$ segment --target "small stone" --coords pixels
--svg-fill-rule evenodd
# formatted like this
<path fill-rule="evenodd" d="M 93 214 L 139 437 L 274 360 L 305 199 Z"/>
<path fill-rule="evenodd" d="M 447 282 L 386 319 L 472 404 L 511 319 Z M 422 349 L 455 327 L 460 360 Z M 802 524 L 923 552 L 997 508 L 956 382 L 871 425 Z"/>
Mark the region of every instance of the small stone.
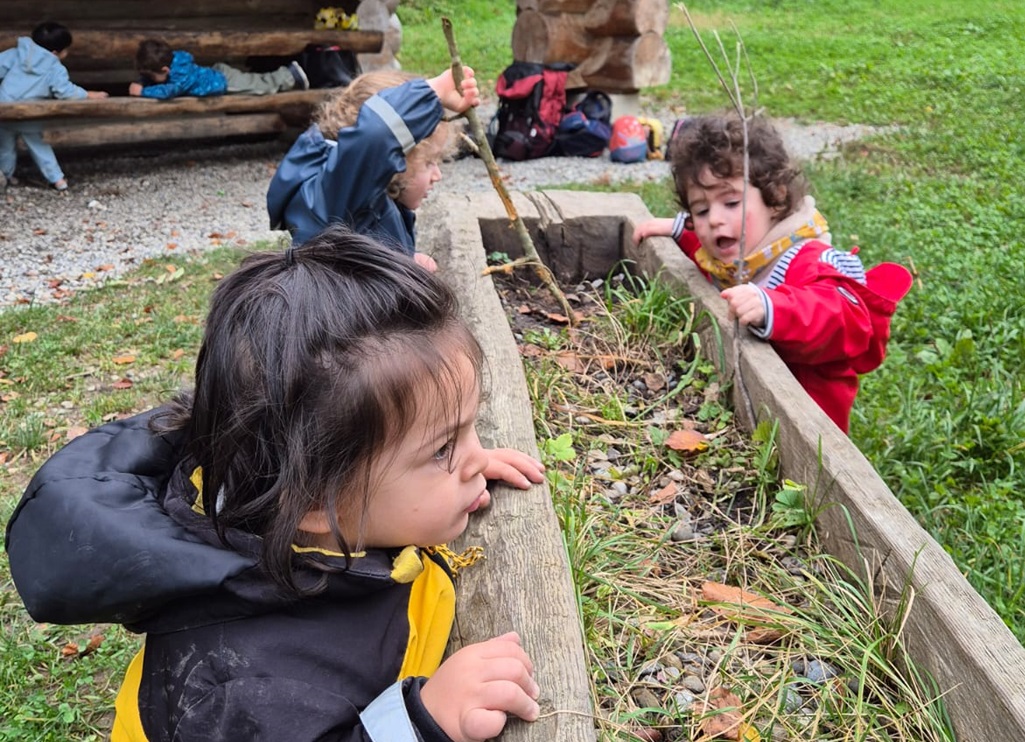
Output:
<path fill-rule="evenodd" d="M 679 679 L 682 674 L 682 669 L 671 666 L 665 666 L 663 674 L 667 683 L 671 684 L 672 683 Z"/>
<path fill-rule="evenodd" d="M 662 662 L 669 668 L 673 668 L 678 670 L 682 669 L 683 665 L 680 658 L 675 654 L 670 653 L 662 657 Z"/>
<path fill-rule="evenodd" d="M 816 683 L 822 683 L 829 679 L 840 675 L 840 671 L 825 661 L 815 659 L 809 661 L 806 666 L 804 675 L 809 680 Z"/>
<path fill-rule="evenodd" d="M 679 523 L 670 534 L 670 540 L 676 543 L 680 543 L 692 541 L 694 540 L 694 531 L 692 525 L 689 523 Z"/>
<path fill-rule="evenodd" d="M 646 688 L 640 688 L 632 691 L 630 695 L 639 708 L 646 708 L 659 709 L 661 706 L 659 699 L 652 691 Z"/>
<path fill-rule="evenodd" d="M 685 688 L 691 692 L 699 694 L 705 692 L 705 684 L 700 678 L 692 674 L 688 674 L 684 676 L 682 683 Z"/>
<path fill-rule="evenodd" d="M 628 494 L 629 490 L 628 486 L 625 482 L 621 481 L 614 481 L 611 485 L 611 489 L 621 496 Z"/>
<path fill-rule="evenodd" d="M 688 710 L 698 698 L 690 692 L 685 690 L 681 690 L 674 694 L 673 699 L 677 709 L 680 712 Z"/>

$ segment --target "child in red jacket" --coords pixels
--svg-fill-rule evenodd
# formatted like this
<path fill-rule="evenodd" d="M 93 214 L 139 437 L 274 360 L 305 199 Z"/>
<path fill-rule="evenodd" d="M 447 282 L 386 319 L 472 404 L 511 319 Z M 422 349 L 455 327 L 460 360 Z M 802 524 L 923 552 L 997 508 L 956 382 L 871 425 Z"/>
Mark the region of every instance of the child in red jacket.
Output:
<path fill-rule="evenodd" d="M 748 183 L 745 189 L 743 123 L 737 116 L 710 116 L 693 119 L 672 144 L 671 163 L 677 194 L 684 212 L 673 219 L 654 219 L 637 225 L 633 237 L 636 244 L 648 236 L 671 236 L 717 288 L 729 306 L 729 314 L 759 338 L 769 341 L 806 391 L 846 434 L 860 375 L 878 367 L 885 356 L 892 314 L 913 283 L 910 273 L 900 265 L 886 262 L 866 272 L 854 249 L 849 253 L 831 247 L 827 222 L 817 210 L 798 169 L 791 162 L 779 134 L 767 120 L 756 117 L 748 121 Z"/>

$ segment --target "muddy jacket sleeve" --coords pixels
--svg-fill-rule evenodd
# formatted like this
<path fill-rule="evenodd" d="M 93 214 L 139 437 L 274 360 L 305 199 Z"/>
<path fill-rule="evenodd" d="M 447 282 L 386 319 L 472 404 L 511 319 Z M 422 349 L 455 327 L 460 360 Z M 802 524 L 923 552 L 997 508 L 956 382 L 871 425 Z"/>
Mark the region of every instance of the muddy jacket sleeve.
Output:
<path fill-rule="evenodd" d="M 70 442 L 43 464 L 30 483 L 7 526 L 6 543 L 12 577 L 30 615 L 37 621 L 69 624 L 103 622 L 131 624 L 152 613 L 169 600 L 201 593 L 252 566 L 254 562 L 226 549 L 214 554 L 167 515 L 158 499 L 180 455 L 175 437 L 153 433 L 148 426 L 152 412 L 96 428 Z"/>

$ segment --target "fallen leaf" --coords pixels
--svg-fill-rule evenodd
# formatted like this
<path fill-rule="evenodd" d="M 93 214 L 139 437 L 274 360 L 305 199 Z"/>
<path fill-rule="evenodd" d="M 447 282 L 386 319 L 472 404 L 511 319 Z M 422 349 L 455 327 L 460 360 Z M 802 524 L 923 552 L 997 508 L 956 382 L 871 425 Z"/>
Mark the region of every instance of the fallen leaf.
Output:
<path fill-rule="evenodd" d="M 702 584 L 702 599 L 713 604 L 709 606 L 714 612 L 728 620 L 745 624 L 757 624 L 760 620 L 778 624 L 782 616 L 793 614 L 788 606 L 778 604 L 767 598 L 744 591 L 736 587 L 709 581 Z M 752 643 L 765 644 L 778 640 L 786 633 L 776 626 L 756 626 L 746 629 L 745 638 Z"/>
<path fill-rule="evenodd" d="M 670 448 L 674 450 L 689 452 L 697 452 L 706 450 L 708 447 L 708 441 L 705 435 L 695 430 L 686 429 L 682 430 L 677 430 L 670 434 L 666 441 L 666 445 Z"/>
<path fill-rule="evenodd" d="M 72 440 L 88 432 L 88 428 L 80 426 L 72 426 L 67 429 L 65 437 L 68 441 Z"/>
<path fill-rule="evenodd" d="M 562 314 L 553 312 L 546 313 L 546 317 L 551 321 L 558 324 L 569 324 L 569 318 Z"/>
<path fill-rule="evenodd" d="M 37 229 L 33 229 L 33 234 L 37 236 L 47 235 L 47 230 L 43 228 L 35 228 Z"/>
<path fill-rule="evenodd" d="M 167 272 L 171 274 L 175 273 L 175 272 L 180 269 L 176 266 L 172 264 L 166 264 L 164 267 Z"/>
<path fill-rule="evenodd" d="M 62 648 L 61 653 L 62 657 L 67 658 L 77 657 L 79 653 L 79 647 L 77 643 L 73 642 L 69 642 Z"/>
<path fill-rule="evenodd" d="M 755 728 L 743 722 L 743 717 L 740 710 L 741 700 L 721 686 L 710 690 L 706 701 L 699 701 L 694 708 L 699 713 L 719 712 L 708 716 L 701 721 L 701 730 L 707 738 L 721 738 L 746 742 L 759 742 L 761 738 Z"/>
<path fill-rule="evenodd" d="M 558 353 L 554 360 L 561 366 L 572 373 L 582 373 L 586 370 L 584 365 L 573 351 L 565 350 Z"/>
<path fill-rule="evenodd" d="M 533 344 L 527 343 L 518 346 L 518 349 L 521 355 L 525 357 L 540 357 L 545 355 L 545 352 L 539 347 Z"/>
<path fill-rule="evenodd" d="M 98 272 L 105 272 L 113 270 L 115 266 L 109 263 L 98 266 L 95 270 Z"/>
<path fill-rule="evenodd" d="M 95 274 L 91 272 L 84 272 L 81 276 L 82 279 L 87 280 L 91 279 L 95 277 Z"/>
<path fill-rule="evenodd" d="M 656 492 L 649 496 L 649 503 L 653 505 L 664 505 L 674 501 L 678 492 L 678 487 L 675 482 L 671 482 Z"/>
<path fill-rule="evenodd" d="M 165 244 L 165 249 L 171 251 L 175 250 L 178 248 L 178 244 L 173 242 L 170 242 Z"/>
<path fill-rule="evenodd" d="M 118 381 L 112 384 L 112 388 L 119 390 L 128 389 L 133 387 L 133 382 L 127 378 L 123 378 Z"/>
<path fill-rule="evenodd" d="M 176 349 L 171 353 L 171 357 L 173 360 L 177 360 L 181 358 L 181 357 L 185 355 L 185 351 L 182 349 Z"/>
<path fill-rule="evenodd" d="M 649 372 L 642 375 L 642 379 L 646 387 L 653 392 L 658 392 L 665 388 L 665 377 L 659 374 Z"/>
<path fill-rule="evenodd" d="M 26 343 L 35 341 L 38 337 L 38 333 L 30 331 L 16 336 L 12 338 L 12 343 Z"/>
<path fill-rule="evenodd" d="M 520 314 L 530 314 L 532 311 L 531 307 L 525 304 L 521 304 L 517 310 Z"/>
<path fill-rule="evenodd" d="M 133 363 L 137 358 L 133 355 L 119 355 L 121 356 L 116 356 L 112 359 L 113 363 L 119 365 L 123 365 Z"/>
<path fill-rule="evenodd" d="M 104 640 L 104 635 L 98 633 L 91 636 L 85 648 L 80 652 L 80 656 L 84 656 L 91 653 L 99 648 L 102 644 Z"/>

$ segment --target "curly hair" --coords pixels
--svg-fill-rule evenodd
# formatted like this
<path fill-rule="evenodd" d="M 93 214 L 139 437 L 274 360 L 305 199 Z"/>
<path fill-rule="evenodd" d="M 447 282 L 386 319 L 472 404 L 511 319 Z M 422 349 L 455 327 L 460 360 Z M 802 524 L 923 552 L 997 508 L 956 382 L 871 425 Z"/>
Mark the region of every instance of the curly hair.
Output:
<path fill-rule="evenodd" d="M 173 60 L 173 49 L 161 39 L 149 38 L 140 42 L 135 56 L 136 69 L 141 73 L 161 73 L 164 68 L 170 66 Z"/>
<path fill-rule="evenodd" d="M 679 202 L 684 211 L 690 211 L 687 188 L 699 183 L 706 166 L 713 176 L 726 179 L 744 176 L 744 142 L 743 123 L 737 115 L 710 115 L 689 119 L 672 143 L 670 152 L 673 177 Z M 777 213 L 778 218 L 785 218 L 798 209 L 807 191 L 807 184 L 799 168 L 792 163 L 781 137 L 769 120 L 757 116 L 748 121 L 749 183 L 760 191 L 765 205 Z"/>
<path fill-rule="evenodd" d="M 422 77 L 408 72 L 397 70 L 376 70 L 359 75 L 346 87 L 321 104 L 314 116 L 314 120 L 325 139 L 335 140 L 340 129 L 355 125 L 361 108 L 368 99 L 382 90 L 394 87 Z M 407 165 L 417 165 L 441 159 L 449 153 L 451 134 L 450 125 L 442 120 L 432 133 L 406 153 L 407 172 L 396 174 L 387 189 L 388 196 L 396 200 L 404 188 L 407 175 L 412 168 Z"/>

